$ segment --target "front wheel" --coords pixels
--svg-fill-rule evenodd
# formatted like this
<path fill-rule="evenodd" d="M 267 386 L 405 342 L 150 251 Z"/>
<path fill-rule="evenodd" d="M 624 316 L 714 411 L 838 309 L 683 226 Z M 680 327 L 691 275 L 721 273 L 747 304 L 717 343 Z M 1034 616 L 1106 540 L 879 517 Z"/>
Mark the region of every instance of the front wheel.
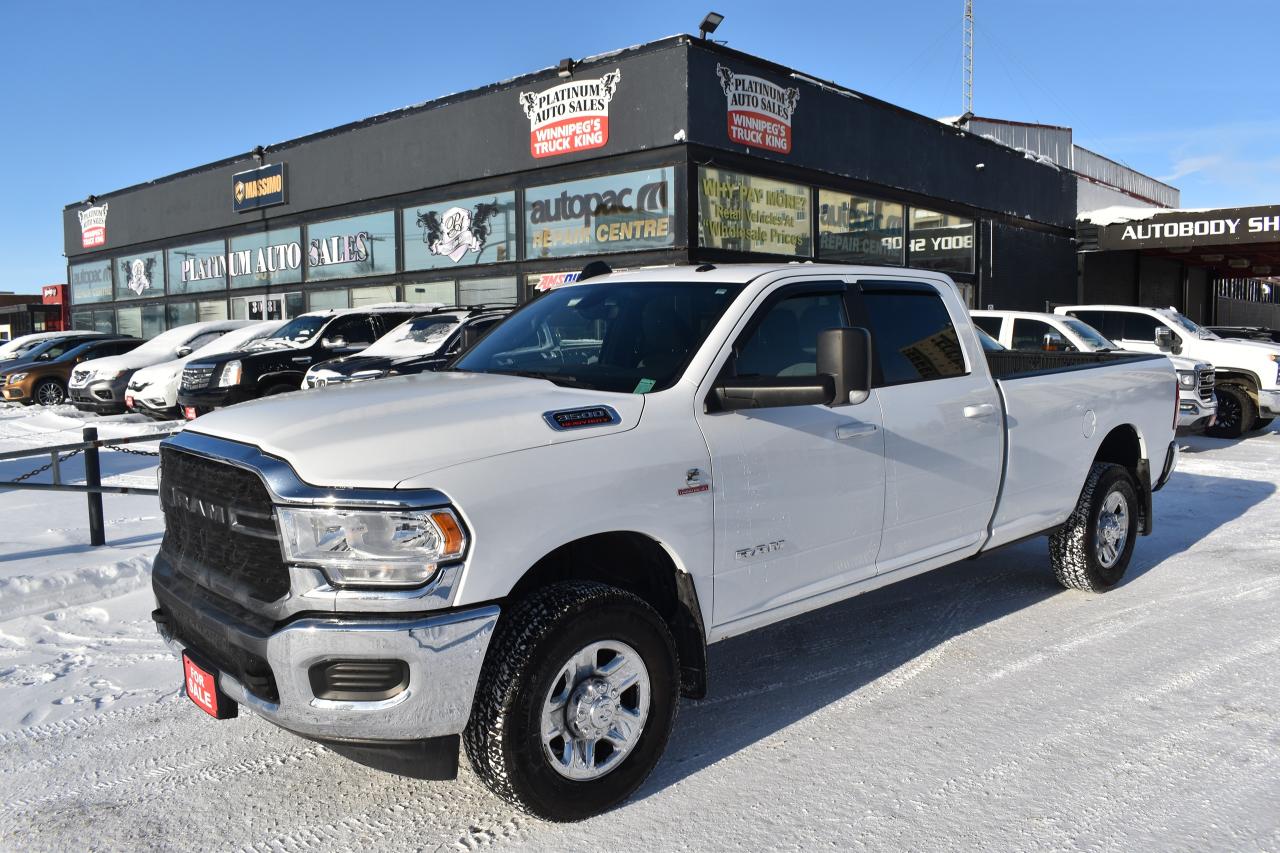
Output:
<path fill-rule="evenodd" d="M 1102 592 L 1114 586 L 1122 577 L 1131 558 L 1137 535 L 1140 507 L 1134 478 L 1127 468 L 1112 463 L 1094 463 L 1075 508 L 1067 522 L 1049 538 L 1051 562 L 1058 580 L 1064 587 L 1094 592 Z"/>
<path fill-rule="evenodd" d="M 536 816 L 553 821 L 576 821 L 601 813 L 623 801 L 648 777 L 666 747 L 678 703 L 679 667 L 675 643 L 663 618 L 639 597 L 594 581 L 555 584 L 531 595 L 505 614 L 489 647 L 464 740 L 467 756 L 478 775 L 495 794 Z"/>
<path fill-rule="evenodd" d="M 1214 425 L 1205 429 L 1205 435 L 1212 437 L 1230 439 L 1238 438 L 1253 428 L 1257 417 L 1257 408 L 1247 390 L 1240 385 L 1225 384 L 1216 386 L 1215 392 L 1218 406 Z"/>
<path fill-rule="evenodd" d="M 50 379 L 40 382 L 34 390 L 33 396 L 36 402 L 44 406 L 60 405 L 66 402 L 67 397 L 65 388 L 59 381 Z"/>

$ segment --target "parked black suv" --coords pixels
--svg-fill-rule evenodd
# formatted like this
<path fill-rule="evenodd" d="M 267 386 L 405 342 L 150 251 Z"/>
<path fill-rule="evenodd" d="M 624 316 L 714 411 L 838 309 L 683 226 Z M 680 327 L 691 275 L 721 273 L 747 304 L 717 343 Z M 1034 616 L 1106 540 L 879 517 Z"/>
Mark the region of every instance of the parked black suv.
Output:
<path fill-rule="evenodd" d="M 303 387 L 310 388 L 437 370 L 478 339 L 512 310 L 511 306 L 475 306 L 441 307 L 405 321 L 361 353 L 316 364 L 307 371 Z"/>
<path fill-rule="evenodd" d="M 177 401 L 186 418 L 190 419 L 218 408 L 252 399 L 300 389 L 305 372 L 315 363 L 360 352 L 400 323 L 435 306 L 396 305 L 316 311 L 300 315 L 287 323 L 270 336 L 255 343 L 245 350 L 220 354 L 190 362 L 184 368 Z"/>

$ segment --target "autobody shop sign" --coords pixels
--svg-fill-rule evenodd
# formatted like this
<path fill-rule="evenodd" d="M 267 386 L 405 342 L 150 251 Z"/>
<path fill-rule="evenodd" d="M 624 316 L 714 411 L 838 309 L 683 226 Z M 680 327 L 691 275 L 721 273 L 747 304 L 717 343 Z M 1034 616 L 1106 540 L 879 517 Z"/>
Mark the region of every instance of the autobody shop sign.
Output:
<path fill-rule="evenodd" d="M 519 103 L 530 123 L 530 152 L 535 159 L 556 156 L 604 147 L 609 139 L 609 107 L 621 79 L 620 70 L 615 69 L 599 78 L 578 80 L 561 84 L 541 92 L 519 92 Z"/>
<path fill-rule="evenodd" d="M 589 179 L 562 184 L 533 188 L 526 191 L 525 209 L 526 257 L 530 259 L 609 252 L 667 248 L 674 245 L 674 168 L 657 169 Z"/>
<path fill-rule="evenodd" d="M 1111 224 L 1099 227 L 1098 244 L 1100 249 L 1120 249 L 1200 246 L 1280 242 L 1280 205 L 1244 208 L 1226 208 L 1207 211 L 1156 213 L 1147 219 Z"/>

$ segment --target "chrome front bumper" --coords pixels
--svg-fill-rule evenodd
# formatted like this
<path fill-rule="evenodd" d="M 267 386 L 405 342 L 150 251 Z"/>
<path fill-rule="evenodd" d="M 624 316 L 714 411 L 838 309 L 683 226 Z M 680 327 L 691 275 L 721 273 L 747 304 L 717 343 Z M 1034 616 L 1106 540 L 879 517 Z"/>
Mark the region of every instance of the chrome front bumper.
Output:
<path fill-rule="evenodd" d="M 408 741 L 458 734 L 466 727 L 481 667 L 500 611 L 496 605 L 413 620 L 303 619 L 271 634 L 265 641 L 265 658 L 271 668 L 279 699 L 273 703 L 254 694 L 228 673 L 219 673 L 218 684 L 223 692 L 253 712 L 284 729 L 313 738 L 356 739 L 363 741 Z M 408 687 L 391 698 L 374 701 L 333 701 L 315 697 L 308 673 L 314 664 L 337 659 L 405 660 L 409 669 Z M 198 656 L 202 650 L 193 647 L 192 653 Z"/>
<path fill-rule="evenodd" d="M 1264 417 L 1275 417 L 1280 416 L 1280 390 L 1260 390 L 1258 397 L 1258 401 L 1260 412 Z"/>
<path fill-rule="evenodd" d="M 1190 393 L 1180 393 L 1177 424 L 1178 428 L 1205 427 L 1209 425 L 1209 419 L 1216 415 L 1217 407 L 1216 400 L 1211 403 L 1204 403 L 1195 392 Z"/>

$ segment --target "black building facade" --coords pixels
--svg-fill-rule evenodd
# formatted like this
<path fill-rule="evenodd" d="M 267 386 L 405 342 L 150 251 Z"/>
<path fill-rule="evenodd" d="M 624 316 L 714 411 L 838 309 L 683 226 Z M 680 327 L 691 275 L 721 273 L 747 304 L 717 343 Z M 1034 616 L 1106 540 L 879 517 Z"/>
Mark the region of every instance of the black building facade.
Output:
<path fill-rule="evenodd" d="M 818 260 L 932 268 L 952 274 L 972 304 L 1034 309 L 1076 297 L 1075 184 L 1069 175 L 995 142 L 872 98 L 691 36 L 678 36 L 383 115 L 72 204 L 63 211 L 72 325 L 150 336 L 170 326 L 202 319 L 290 317 L 307 310 L 401 300 L 466 304 L 524 301 L 571 278 L 590 260 L 603 259 L 616 268 L 705 261 Z"/>

